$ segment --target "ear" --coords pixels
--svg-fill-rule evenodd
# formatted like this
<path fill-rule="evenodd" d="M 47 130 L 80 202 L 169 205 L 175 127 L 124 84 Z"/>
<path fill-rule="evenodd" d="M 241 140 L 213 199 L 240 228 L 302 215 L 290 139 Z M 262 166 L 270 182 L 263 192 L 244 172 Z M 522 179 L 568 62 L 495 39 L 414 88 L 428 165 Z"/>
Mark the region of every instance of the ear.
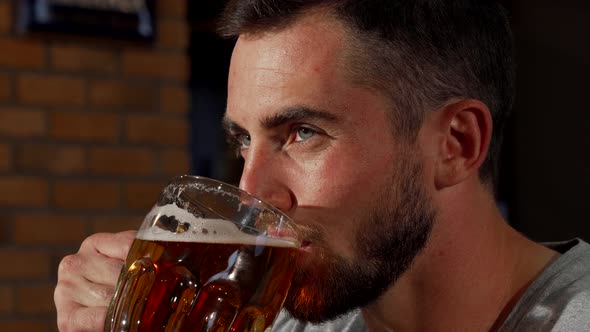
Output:
<path fill-rule="evenodd" d="M 479 100 L 468 99 L 448 104 L 441 109 L 439 127 L 442 134 L 442 139 L 436 166 L 435 181 L 437 189 L 453 186 L 478 173 L 479 168 L 486 158 L 491 137 L 493 124 L 491 114 L 487 106 Z"/>

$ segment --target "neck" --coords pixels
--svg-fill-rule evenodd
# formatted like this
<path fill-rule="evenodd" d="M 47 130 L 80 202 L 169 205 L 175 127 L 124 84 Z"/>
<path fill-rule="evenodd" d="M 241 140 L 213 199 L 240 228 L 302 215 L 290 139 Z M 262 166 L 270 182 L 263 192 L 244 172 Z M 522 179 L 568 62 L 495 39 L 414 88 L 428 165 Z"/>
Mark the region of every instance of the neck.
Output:
<path fill-rule="evenodd" d="M 492 195 L 483 189 L 474 191 L 459 187 L 450 189 L 441 195 L 436 203 L 439 213 L 427 245 L 415 260 L 412 266 L 379 300 L 363 309 L 363 315 L 370 332 L 401 331 L 452 331 L 456 330 L 491 331 L 499 328 L 526 288 L 552 259 L 556 253 L 525 238 L 507 225 L 495 205 Z"/>

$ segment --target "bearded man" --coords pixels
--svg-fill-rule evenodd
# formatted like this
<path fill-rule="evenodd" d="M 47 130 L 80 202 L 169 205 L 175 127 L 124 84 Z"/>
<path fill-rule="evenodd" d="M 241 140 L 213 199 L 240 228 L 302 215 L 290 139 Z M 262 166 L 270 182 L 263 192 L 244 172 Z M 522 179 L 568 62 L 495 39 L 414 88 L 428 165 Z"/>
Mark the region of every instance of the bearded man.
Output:
<path fill-rule="evenodd" d="M 245 161 L 240 186 L 284 211 L 302 227 L 306 240 L 284 312 L 276 321 L 273 331 L 531 331 L 581 331 L 590 327 L 590 246 L 579 239 L 555 245 L 537 244 L 510 228 L 495 205 L 494 192 L 503 125 L 513 104 L 513 66 L 511 34 L 505 12 L 495 1 L 471 0 L 309 0 L 235 0 L 228 3 L 219 28 L 224 36 L 237 38 L 230 69 L 227 110 L 223 124 Z M 95 235 L 85 242 L 78 254 L 66 257 L 62 263 L 55 297 L 61 330 L 100 330 L 118 269 L 101 269 L 97 266 L 121 266 L 133 233 Z"/>

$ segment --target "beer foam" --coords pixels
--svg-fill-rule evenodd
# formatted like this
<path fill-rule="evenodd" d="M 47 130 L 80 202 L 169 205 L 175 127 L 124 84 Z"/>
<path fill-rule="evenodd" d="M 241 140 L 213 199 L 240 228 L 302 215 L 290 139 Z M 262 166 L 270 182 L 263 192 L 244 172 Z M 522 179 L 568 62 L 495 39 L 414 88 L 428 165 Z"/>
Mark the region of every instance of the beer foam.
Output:
<path fill-rule="evenodd" d="M 292 238 L 281 239 L 268 237 L 262 234 L 258 235 L 250 234 L 240 231 L 237 225 L 229 221 L 222 219 L 213 219 L 197 218 L 192 214 L 174 204 L 168 204 L 161 206 L 155 206 L 146 217 L 144 223 L 136 235 L 137 239 L 153 241 L 216 243 L 238 244 L 251 245 L 260 245 L 278 247 L 297 247 Z M 173 216 L 177 219 L 179 223 L 187 224 L 189 228 L 182 232 L 172 232 L 158 227 L 152 224 L 155 219 L 163 216 Z"/>

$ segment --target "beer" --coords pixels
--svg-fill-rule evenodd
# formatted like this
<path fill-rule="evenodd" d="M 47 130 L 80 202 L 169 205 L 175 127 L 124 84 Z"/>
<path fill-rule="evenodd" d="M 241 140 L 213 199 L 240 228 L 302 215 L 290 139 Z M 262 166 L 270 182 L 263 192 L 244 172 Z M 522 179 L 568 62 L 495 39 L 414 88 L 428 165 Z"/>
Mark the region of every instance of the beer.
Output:
<path fill-rule="evenodd" d="M 268 331 L 282 305 L 288 291 L 295 266 L 298 248 L 294 241 L 272 238 L 251 229 L 245 231 L 235 224 L 226 220 L 196 218 L 185 210 L 172 204 L 154 208 L 146 218 L 152 225 L 140 229 L 129 253 L 107 316 L 105 331 L 213 331 L 217 332 Z"/>

